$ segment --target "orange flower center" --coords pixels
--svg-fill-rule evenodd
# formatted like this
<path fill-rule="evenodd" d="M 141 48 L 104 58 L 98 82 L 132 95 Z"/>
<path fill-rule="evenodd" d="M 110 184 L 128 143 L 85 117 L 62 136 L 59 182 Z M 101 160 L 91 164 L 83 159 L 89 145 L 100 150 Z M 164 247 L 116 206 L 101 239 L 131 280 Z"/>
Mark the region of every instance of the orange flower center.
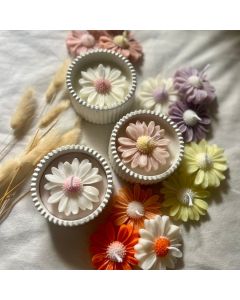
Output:
<path fill-rule="evenodd" d="M 161 236 L 155 240 L 154 245 L 154 250 L 157 256 L 162 257 L 166 256 L 167 255 L 169 250 L 168 247 L 170 246 L 170 242 L 169 239 L 163 236 Z"/>
<path fill-rule="evenodd" d="M 147 154 L 151 153 L 155 146 L 155 144 L 151 137 L 147 136 L 143 135 L 145 136 L 142 136 L 138 137 L 136 144 L 136 146 L 139 151 L 140 152 L 144 154 Z"/>
<path fill-rule="evenodd" d="M 111 82 L 109 80 L 102 78 L 98 79 L 94 82 L 94 84 L 95 88 L 97 93 L 102 94 L 106 94 L 110 92 L 111 88 Z"/>
<path fill-rule="evenodd" d="M 138 201 L 131 201 L 128 205 L 127 210 L 127 214 L 130 218 L 137 219 L 142 218 L 144 215 L 144 207 L 142 203 Z"/>
<path fill-rule="evenodd" d="M 107 251 L 107 256 L 111 261 L 119 263 L 122 263 L 124 258 L 126 254 L 126 250 L 124 244 L 118 241 L 114 241 L 108 246 Z"/>

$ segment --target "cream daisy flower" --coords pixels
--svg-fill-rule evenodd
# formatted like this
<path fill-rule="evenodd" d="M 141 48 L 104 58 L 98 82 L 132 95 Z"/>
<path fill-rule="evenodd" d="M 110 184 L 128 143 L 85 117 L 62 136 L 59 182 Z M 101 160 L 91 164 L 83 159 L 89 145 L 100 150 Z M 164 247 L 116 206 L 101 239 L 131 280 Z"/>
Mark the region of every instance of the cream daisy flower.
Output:
<path fill-rule="evenodd" d="M 159 269 L 174 268 L 176 259 L 182 257 L 182 253 L 179 249 L 181 246 L 181 241 L 180 228 L 177 226 L 171 224 L 168 216 L 157 216 L 153 219 L 145 220 L 144 225 L 144 229 L 139 229 L 140 237 L 137 245 L 134 247 L 136 252 L 135 256 L 138 261 L 141 268 L 146 270 L 153 269 Z"/>
<path fill-rule="evenodd" d="M 98 168 L 93 168 L 91 164 L 88 159 L 85 159 L 80 162 L 77 158 L 74 158 L 71 164 L 69 162 L 59 163 L 57 168 L 53 167 L 51 168 L 52 174 L 45 175 L 46 180 L 49 182 L 45 184 L 44 188 L 50 191 L 51 196 L 48 199 L 48 203 L 53 204 L 58 204 L 58 212 L 63 213 L 67 216 L 71 214 L 75 215 L 79 213 L 79 209 L 84 210 L 89 209 L 90 211 L 93 207 L 93 203 L 100 202 L 99 195 L 99 190 L 91 185 L 101 181 L 102 181 L 102 176 L 98 174 Z"/>
<path fill-rule="evenodd" d="M 188 174 L 192 174 L 194 177 L 194 182 L 196 185 L 200 185 L 204 188 L 211 187 L 217 187 L 220 185 L 220 181 L 225 179 L 225 175 L 223 174 L 227 169 L 227 162 L 224 153 L 224 149 L 220 148 L 216 144 L 210 145 L 207 141 L 203 140 L 198 144 L 193 142 L 188 145 L 186 145 L 185 150 L 184 156 L 183 165 L 185 169 Z"/>
<path fill-rule="evenodd" d="M 172 78 L 164 79 L 159 75 L 155 78 L 150 78 L 142 82 L 139 89 L 138 95 L 137 97 L 140 103 L 141 108 L 153 110 L 158 113 L 168 114 L 168 110 L 170 105 L 179 99 L 178 92 L 174 89 L 173 80 Z"/>
<path fill-rule="evenodd" d="M 96 68 L 88 68 L 87 71 L 81 71 L 81 77 L 82 77 L 79 81 L 80 86 L 79 97 L 84 100 L 88 103 L 92 105 L 97 106 L 100 108 L 110 108 L 115 106 L 123 102 L 128 91 L 129 84 L 126 78 L 121 71 L 115 68 L 111 68 L 110 66 L 104 66 L 101 64 Z"/>
<path fill-rule="evenodd" d="M 208 205 L 205 200 L 209 197 L 209 192 L 199 186 L 194 185 L 192 177 L 184 172 L 177 171 L 173 175 L 163 182 L 163 187 L 161 191 L 164 195 L 164 200 L 161 207 L 165 207 L 168 212 L 168 214 L 176 220 L 181 220 L 185 222 L 189 220 L 193 220 L 198 221 L 201 215 L 205 215 L 207 211 Z"/>

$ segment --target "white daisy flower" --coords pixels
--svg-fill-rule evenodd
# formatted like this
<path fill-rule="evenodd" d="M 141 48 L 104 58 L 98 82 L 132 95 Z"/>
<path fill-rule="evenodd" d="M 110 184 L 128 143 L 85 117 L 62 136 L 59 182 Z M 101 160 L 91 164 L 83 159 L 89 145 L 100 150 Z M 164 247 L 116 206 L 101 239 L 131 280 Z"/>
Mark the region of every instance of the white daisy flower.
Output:
<path fill-rule="evenodd" d="M 137 97 L 140 103 L 141 108 L 153 110 L 158 113 L 168 114 L 168 109 L 170 105 L 179 99 L 178 92 L 174 89 L 173 78 L 164 79 L 159 75 L 155 78 L 150 78 L 142 82 L 139 88 L 138 96 Z"/>
<path fill-rule="evenodd" d="M 141 268 L 146 270 L 149 269 L 159 269 L 174 268 L 176 258 L 182 257 L 182 252 L 178 249 L 181 245 L 180 240 L 181 242 L 180 228 L 177 226 L 171 224 L 168 216 L 157 216 L 153 219 L 145 220 L 144 225 L 144 229 L 140 229 L 140 238 L 137 245 L 134 247 L 136 251 L 135 257 L 138 261 Z"/>
<path fill-rule="evenodd" d="M 45 184 L 44 188 L 50 191 L 51 196 L 48 199 L 48 203 L 53 204 L 58 203 L 58 212 L 63 213 L 67 216 L 71 214 L 77 214 L 79 211 L 79 209 L 84 210 L 89 209 L 90 211 L 93 207 L 93 203 L 100 202 L 99 195 L 99 190 L 91 185 L 101 181 L 102 181 L 102 176 L 98 174 L 98 168 L 93 168 L 91 164 L 88 159 L 85 159 L 80 162 L 77 158 L 74 158 L 71 164 L 69 162 L 59 163 L 57 168 L 52 166 L 51 170 L 52 174 L 45 175 L 46 180 L 49 182 Z"/>
<path fill-rule="evenodd" d="M 79 97 L 89 103 L 89 104 L 97 106 L 101 108 L 110 108 L 124 102 L 125 97 L 127 93 L 128 87 L 128 82 L 125 76 L 123 76 L 121 71 L 115 68 L 111 68 L 110 66 L 103 66 L 101 63 L 96 69 L 88 68 L 87 71 L 82 71 L 81 74 L 82 78 L 78 81 L 81 87 L 79 93 Z"/>

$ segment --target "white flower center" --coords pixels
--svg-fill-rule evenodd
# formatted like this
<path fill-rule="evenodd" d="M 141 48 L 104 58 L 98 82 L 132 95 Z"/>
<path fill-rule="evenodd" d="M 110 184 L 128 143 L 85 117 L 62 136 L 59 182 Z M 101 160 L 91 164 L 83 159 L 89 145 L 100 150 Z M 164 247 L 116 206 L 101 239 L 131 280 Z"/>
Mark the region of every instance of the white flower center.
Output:
<path fill-rule="evenodd" d="M 114 241 L 108 246 L 107 251 L 107 255 L 110 260 L 114 262 L 122 263 L 124 258 L 126 254 L 126 250 L 124 245 L 120 242 L 118 241 Z"/>
<path fill-rule="evenodd" d="M 140 152 L 144 154 L 148 154 L 151 153 L 155 146 L 155 144 L 152 138 L 148 136 L 141 136 L 137 138 L 136 146 L 139 151 Z"/>
<path fill-rule="evenodd" d="M 213 163 L 212 159 L 210 155 L 206 153 L 201 153 L 197 155 L 197 161 L 199 168 L 200 168 L 205 171 L 211 169 L 211 168 L 213 164 Z"/>
<path fill-rule="evenodd" d="M 186 110 L 183 114 L 183 119 L 186 124 L 190 126 L 193 126 L 197 124 L 199 120 L 200 122 L 201 120 L 201 119 L 193 110 L 190 109 Z"/>
<path fill-rule="evenodd" d="M 155 102 L 160 103 L 161 103 L 168 100 L 168 93 L 165 88 L 158 88 L 153 91 L 153 95 Z"/>
<path fill-rule="evenodd" d="M 193 202 L 195 194 L 194 193 L 191 189 L 183 189 L 179 192 L 178 199 L 182 204 L 189 206 L 193 206 Z"/>
<path fill-rule="evenodd" d="M 82 188 L 82 184 L 79 178 L 75 176 L 70 176 L 66 178 L 63 184 L 63 188 L 64 192 L 71 193 L 76 193 L 80 192 Z"/>
<path fill-rule="evenodd" d="M 194 75 L 193 75 L 189 77 L 187 81 L 189 81 L 187 82 L 193 86 L 193 87 L 198 88 L 200 87 L 202 83 L 200 78 L 198 76 Z"/>
<path fill-rule="evenodd" d="M 130 218 L 137 219 L 142 218 L 144 215 L 144 208 L 143 204 L 138 201 L 133 201 L 129 203 L 127 209 L 127 214 Z"/>
<path fill-rule="evenodd" d="M 81 41 L 83 45 L 84 46 L 88 48 L 89 48 L 93 47 L 95 43 L 95 39 L 91 34 L 87 33 L 86 33 L 82 35 L 81 40 Z"/>

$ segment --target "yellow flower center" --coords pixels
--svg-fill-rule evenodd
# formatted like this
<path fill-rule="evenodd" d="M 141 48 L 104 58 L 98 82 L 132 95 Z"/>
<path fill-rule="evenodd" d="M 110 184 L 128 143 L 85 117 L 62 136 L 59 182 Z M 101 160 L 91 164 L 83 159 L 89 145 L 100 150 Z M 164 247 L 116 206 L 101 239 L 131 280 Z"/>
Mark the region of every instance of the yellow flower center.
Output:
<path fill-rule="evenodd" d="M 108 246 L 107 251 L 107 256 L 111 261 L 119 263 L 122 263 L 124 258 L 126 254 L 126 250 L 124 244 L 118 241 L 114 241 Z"/>
<path fill-rule="evenodd" d="M 143 204 L 138 201 L 133 201 L 129 203 L 127 209 L 127 214 L 130 218 L 137 219 L 142 218 L 144 215 L 144 208 Z"/>
<path fill-rule="evenodd" d="M 178 200 L 183 204 L 189 206 L 193 206 L 193 202 L 195 194 L 194 193 L 191 189 L 187 188 L 188 189 L 184 189 L 180 190 L 178 197 Z"/>
<path fill-rule="evenodd" d="M 212 159 L 210 155 L 206 153 L 201 153 L 197 155 L 197 163 L 200 169 L 205 170 L 203 171 L 210 170 L 212 168 L 213 164 L 213 163 Z"/>
<path fill-rule="evenodd" d="M 154 250 L 157 256 L 162 257 L 166 256 L 168 253 L 170 244 L 170 240 L 167 238 L 163 236 L 161 236 L 155 240 L 154 245 Z"/>
<path fill-rule="evenodd" d="M 155 146 L 155 144 L 151 137 L 147 136 L 140 136 L 137 140 L 136 146 L 139 151 L 144 154 L 147 154 L 151 153 Z"/>
<path fill-rule="evenodd" d="M 122 35 L 118 35 L 114 37 L 113 42 L 118 46 L 124 49 L 127 49 L 129 46 L 129 42 L 127 37 L 127 33 L 125 30 Z"/>

